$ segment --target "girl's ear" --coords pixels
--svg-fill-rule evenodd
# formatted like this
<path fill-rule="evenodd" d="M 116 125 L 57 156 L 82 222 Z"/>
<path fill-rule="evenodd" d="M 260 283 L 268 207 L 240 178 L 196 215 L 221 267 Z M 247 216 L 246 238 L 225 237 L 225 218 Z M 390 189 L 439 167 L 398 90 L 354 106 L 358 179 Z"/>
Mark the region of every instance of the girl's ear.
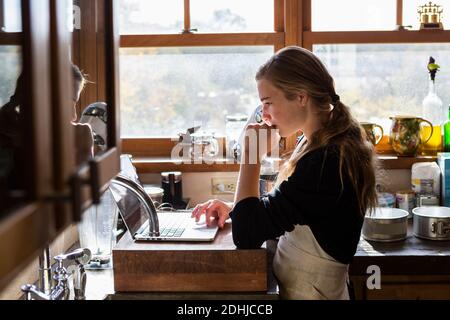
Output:
<path fill-rule="evenodd" d="M 309 99 L 309 97 L 305 91 L 300 91 L 297 96 L 297 99 L 300 104 L 302 107 L 306 106 Z"/>

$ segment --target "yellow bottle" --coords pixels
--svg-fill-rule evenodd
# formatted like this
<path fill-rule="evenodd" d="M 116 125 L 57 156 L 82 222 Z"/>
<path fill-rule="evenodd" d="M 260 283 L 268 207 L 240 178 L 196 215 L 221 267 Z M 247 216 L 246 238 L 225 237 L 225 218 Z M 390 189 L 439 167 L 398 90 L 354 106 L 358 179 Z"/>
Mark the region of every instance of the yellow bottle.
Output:
<path fill-rule="evenodd" d="M 419 154 L 423 156 L 436 156 L 438 152 L 442 152 L 442 145 L 443 147 L 442 138 L 442 131 L 440 125 L 433 126 L 433 133 L 430 139 L 419 147 Z M 431 126 L 425 126 L 421 128 L 420 135 L 422 141 L 426 141 L 430 135 L 431 131 Z"/>

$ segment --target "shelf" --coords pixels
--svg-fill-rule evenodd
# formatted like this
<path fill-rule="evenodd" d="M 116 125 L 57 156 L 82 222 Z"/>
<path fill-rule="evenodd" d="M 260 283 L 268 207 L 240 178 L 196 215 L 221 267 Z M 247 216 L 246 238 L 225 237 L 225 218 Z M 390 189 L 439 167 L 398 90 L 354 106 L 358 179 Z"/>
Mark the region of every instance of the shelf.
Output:
<path fill-rule="evenodd" d="M 400 157 L 396 155 L 378 155 L 378 169 L 411 169 L 412 165 L 416 163 L 425 162 L 435 162 L 438 158 L 434 156 L 427 156 L 405 157 Z"/>
<path fill-rule="evenodd" d="M 184 163 L 180 160 L 178 161 L 174 161 L 169 158 L 155 157 L 134 157 L 133 163 L 137 169 L 139 174 L 155 174 L 168 171 L 193 172 L 238 172 L 240 168 L 239 164 L 228 159 L 217 159 L 213 164 L 203 163 Z M 434 162 L 438 159 L 435 157 L 422 156 L 412 157 L 399 157 L 396 155 L 379 155 L 378 158 L 377 169 L 411 169 L 413 164 L 421 162 Z"/>

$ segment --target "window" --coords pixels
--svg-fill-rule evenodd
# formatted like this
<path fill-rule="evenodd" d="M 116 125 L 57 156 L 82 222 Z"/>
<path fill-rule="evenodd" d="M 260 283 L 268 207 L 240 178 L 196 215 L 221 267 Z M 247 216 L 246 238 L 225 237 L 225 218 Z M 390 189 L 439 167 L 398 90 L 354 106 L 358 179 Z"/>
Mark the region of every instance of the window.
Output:
<path fill-rule="evenodd" d="M 203 129 L 224 137 L 227 116 L 239 113 L 246 113 L 250 115 L 259 104 L 255 78 L 256 70 L 278 49 L 284 46 L 284 34 L 275 31 L 275 20 L 283 12 L 275 0 L 218 0 L 214 1 L 202 0 L 153 2 L 137 0 L 121 0 L 120 24 L 121 42 L 120 59 L 121 81 L 121 137 L 126 138 L 149 137 L 154 138 L 170 137 L 185 132 L 189 128 L 199 126 Z M 259 14 L 254 14 L 257 6 Z"/>
<path fill-rule="evenodd" d="M 429 75 L 426 68 L 430 54 L 443 66 L 450 66 L 450 44 L 440 44 L 426 43 L 424 44 L 355 44 L 333 45 L 314 45 L 314 51 L 328 67 L 335 80 L 337 92 L 341 95 L 342 100 L 349 106 L 358 120 L 378 123 L 384 127 L 386 134 L 392 125 L 389 117 L 400 114 L 413 115 L 422 115 L 422 101 L 428 92 Z M 450 72 L 444 69 L 439 74 L 436 83 L 436 90 L 442 101 L 450 102 L 450 93 L 445 87 L 450 81 Z M 448 117 L 448 113 L 442 116 Z"/>
<path fill-rule="evenodd" d="M 395 13 L 396 4 L 396 0 L 366 0 L 362 1 L 358 0 L 311 0 L 312 8 L 312 31 L 356 31 L 379 30 L 394 30 L 396 23 L 396 11 Z"/>
<path fill-rule="evenodd" d="M 419 0 L 407 0 L 403 2 L 404 7 L 403 11 L 404 15 L 403 17 L 404 21 L 403 25 L 411 25 L 413 30 L 418 30 L 420 26 L 419 16 L 417 12 L 417 8 L 422 5 L 429 3 L 429 1 Z M 433 1 L 434 3 L 442 6 L 444 10 L 442 18 L 443 24 L 445 30 L 450 30 L 450 0 L 439 0 L 437 1 Z"/>
<path fill-rule="evenodd" d="M 219 33 L 242 32 L 272 32 L 274 25 L 274 11 L 273 0 L 217 0 L 213 1 L 209 0 L 192 0 L 191 5 L 192 27 L 203 33 Z M 257 15 L 255 9 L 256 5 L 258 8 Z"/>
<path fill-rule="evenodd" d="M 449 65 L 450 24 L 446 17 L 450 11 L 450 0 L 439 1 L 444 11 L 444 30 L 420 30 L 418 7 L 426 2 L 395 0 L 308 0 L 226 1 L 187 0 L 175 2 L 171 15 L 173 31 L 163 34 L 163 31 L 130 34 L 122 24 L 121 54 L 122 134 L 126 137 L 143 137 L 173 136 L 191 126 L 202 125 L 222 134 L 226 115 L 236 112 L 249 112 L 257 102 L 257 93 L 253 78 L 258 66 L 274 52 L 288 45 L 299 45 L 315 52 L 326 64 L 336 81 L 337 90 L 345 103 L 349 105 L 358 120 L 376 122 L 383 125 L 387 134 L 390 128 L 389 116 L 407 113 L 421 115 L 421 103 L 428 90 L 428 74 L 426 68 L 429 57 L 433 56 L 441 66 L 437 90 L 445 105 L 450 101 L 449 92 L 442 86 L 449 81 L 450 74 L 444 66 Z M 225 63 L 227 67 L 225 78 L 220 77 Z M 121 1 L 131 3 L 138 0 Z"/>
<path fill-rule="evenodd" d="M 238 113 L 250 114 L 258 105 L 258 97 L 256 93 L 255 70 L 273 54 L 273 47 L 268 46 L 258 47 L 240 46 L 242 47 L 186 47 L 149 49 L 129 48 L 121 50 L 121 105 L 122 137 L 157 136 L 170 136 L 176 133 L 185 132 L 187 128 L 198 126 L 221 135 L 225 135 L 225 120 L 227 115 Z"/>
<path fill-rule="evenodd" d="M 144 0 L 120 0 L 120 30 L 121 34 L 174 34 L 178 33 L 182 30 L 183 22 L 183 10 L 182 1 L 178 0 L 152 1 Z"/>

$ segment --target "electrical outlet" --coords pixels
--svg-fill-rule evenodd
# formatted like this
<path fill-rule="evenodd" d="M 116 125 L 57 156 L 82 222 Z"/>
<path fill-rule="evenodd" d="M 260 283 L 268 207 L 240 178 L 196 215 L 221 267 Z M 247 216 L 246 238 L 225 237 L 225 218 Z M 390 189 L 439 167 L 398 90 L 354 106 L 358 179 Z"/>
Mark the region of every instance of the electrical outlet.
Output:
<path fill-rule="evenodd" d="M 212 181 L 212 194 L 215 195 L 230 195 L 235 193 L 236 189 L 237 179 L 233 178 L 213 178 Z"/>

